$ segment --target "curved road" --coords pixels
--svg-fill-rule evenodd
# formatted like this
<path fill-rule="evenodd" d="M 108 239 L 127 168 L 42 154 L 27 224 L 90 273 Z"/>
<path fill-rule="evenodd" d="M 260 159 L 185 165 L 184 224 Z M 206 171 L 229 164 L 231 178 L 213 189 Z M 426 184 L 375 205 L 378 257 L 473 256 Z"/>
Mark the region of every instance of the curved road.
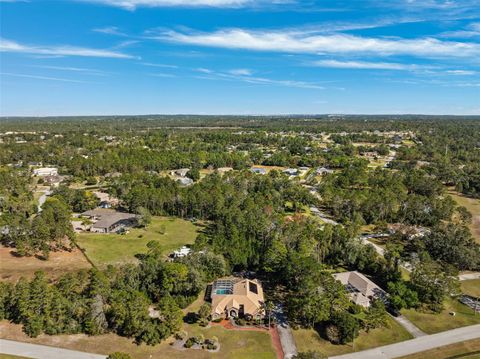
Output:
<path fill-rule="evenodd" d="M 0 339 L 0 353 L 14 355 L 28 358 L 39 359 L 105 359 L 106 355 L 101 355 L 53 347 L 41 345 L 20 342 Z"/>
<path fill-rule="evenodd" d="M 413 339 L 389 345 L 363 351 L 332 357 L 336 359 L 390 359 L 425 351 L 439 347 L 462 342 L 473 339 L 480 338 L 480 324 L 459 328 L 435 334 L 423 336 Z"/>

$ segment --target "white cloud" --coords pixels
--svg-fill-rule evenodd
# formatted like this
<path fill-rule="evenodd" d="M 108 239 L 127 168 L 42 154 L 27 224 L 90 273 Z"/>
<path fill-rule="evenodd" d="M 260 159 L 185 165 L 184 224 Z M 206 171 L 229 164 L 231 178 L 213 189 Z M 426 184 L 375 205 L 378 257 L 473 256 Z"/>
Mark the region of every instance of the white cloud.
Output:
<path fill-rule="evenodd" d="M 246 5 L 253 2 L 253 0 L 81 0 L 79 1 L 98 3 L 123 8 L 129 10 L 134 10 L 138 7 L 237 7 Z"/>
<path fill-rule="evenodd" d="M 403 70 L 412 71 L 417 70 L 424 67 L 413 64 L 390 63 L 386 62 L 375 62 L 353 61 L 348 61 L 326 60 L 313 61 L 313 65 L 321 67 L 335 68 L 348 69 L 368 69 L 391 70 Z"/>
<path fill-rule="evenodd" d="M 447 74 L 456 75 L 464 76 L 475 75 L 476 73 L 476 71 L 466 70 L 447 70 L 446 72 Z"/>
<path fill-rule="evenodd" d="M 132 56 L 119 52 L 106 49 L 97 49 L 87 48 L 65 45 L 57 46 L 53 45 L 47 46 L 38 46 L 24 45 L 10 40 L 0 39 L 0 52 L 21 53 L 40 55 L 63 56 L 95 57 L 110 58 L 135 58 Z"/>
<path fill-rule="evenodd" d="M 26 78 L 42 80 L 55 81 L 65 82 L 80 83 L 88 83 L 85 81 L 55 77 L 51 77 L 35 75 L 12 73 L 1 72 L 0 75 L 5 76 L 10 76 Z"/>
<path fill-rule="evenodd" d="M 105 75 L 106 73 L 102 71 L 94 69 L 86 68 L 71 67 L 65 66 L 59 66 L 39 65 L 32 65 L 32 67 L 62 71 L 66 71 L 79 73 L 83 73 L 93 75 Z"/>
<path fill-rule="evenodd" d="M 139 65 L 154 67 L 166 68 L 170 68 L 175 69 L 179 67 L 175 65 L 166 64 L 154 63 L 143 62 L 138 64 L 141 64 Z"/>
<path fill-rule="evenodd" d="M 406 55 L 424 57 L 465 57 L 480 56 L 480 44 L 464 42 L 443 41 L 433 38 L 404 39 L 400 38 L 380 38 L 364 37 L 342 34 L 323 35 L 310 32 L 294 31 L 256 31 L 240 29 L 229 29 L 210 33 L 166 31 L 153 36 L 154 39 L 192 45 L 261 51 L 300 53 L 339 54 L 372 54 L 385 56 L 392 55 Z"/>
<path fill-rule="evenodd" d="M 155 77 L 168 78 L 172 78 L 176 77 L 176 75 L 165 73 L 152 73 L 148 75 Z"/>
<path fill-rule="evenodd" d="M 261 77 L 256 77 L 248 75 L 236 74 L 232 74 L 232 71 L 226 72 L 219 72 L 208 69 L 202 68 L 194 70 L 200 72 L 206 74 L 197 78 L 213 80 L 239 81 L 254 84 L 267 85 L 288 87 L 310 89 L 314 89 L 321 90 L 325 89 L 324 87 L 314 83 L 301 81 L 289 80 L 280 80 Z"/>
<path fill-rule="evenodd" d="M 252 75 L 252 71 L 248 69 L 233 69 L 227 72 L 233 75 L 249 76 Z"/>

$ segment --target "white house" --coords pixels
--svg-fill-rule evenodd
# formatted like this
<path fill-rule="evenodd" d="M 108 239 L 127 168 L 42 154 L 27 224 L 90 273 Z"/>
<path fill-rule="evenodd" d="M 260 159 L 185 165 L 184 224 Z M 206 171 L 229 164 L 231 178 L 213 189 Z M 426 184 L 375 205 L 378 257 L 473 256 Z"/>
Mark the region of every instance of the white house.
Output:
<path fill-rule="evenodd" d="M 57 168 L 49 167 L 45 167 L 41 168 L 35 169 L 34 168 L 33 173 L 36 176 L 44 177 L 47 176 L 57 176 L 58 174 L 58 170 Z"/>

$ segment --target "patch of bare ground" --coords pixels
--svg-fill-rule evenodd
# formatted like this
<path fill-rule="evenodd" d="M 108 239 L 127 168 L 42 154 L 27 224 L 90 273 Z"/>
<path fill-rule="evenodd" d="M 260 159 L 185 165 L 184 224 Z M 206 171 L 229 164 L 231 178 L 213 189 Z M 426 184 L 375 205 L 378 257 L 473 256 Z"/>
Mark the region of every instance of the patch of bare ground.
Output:
<path fill-rule="evenodd" d="M 34 256 L 28 257 L 19 257 L 15 255 L 15 249 L 0 246 L 0 280 L 5 281 L 15 282 L 21 277 L 31 278 L 36 271 L 44 271 L 49 278 L 55 279 L 67 272 L 71 272 L 83 269 L 88 269 L 92 267 L 80 250 L 76 249 L 71 252 L 64 251 L 60 252 L 51 252 L 48 260 L 43 260 Z"/>

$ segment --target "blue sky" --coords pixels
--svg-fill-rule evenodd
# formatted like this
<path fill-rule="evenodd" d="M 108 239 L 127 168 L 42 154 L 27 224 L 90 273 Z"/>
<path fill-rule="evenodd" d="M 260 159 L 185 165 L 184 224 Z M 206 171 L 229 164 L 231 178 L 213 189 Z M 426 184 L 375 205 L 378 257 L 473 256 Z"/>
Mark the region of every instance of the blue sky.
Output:
<path fill-rule="evenodd" d="M 480 114 L 480 0 L 322 0 L 63 0 L 0 0 L 0 116 L 13 116 L 140 114 L 245 114 L 346 113 L 389 114 L 408 113 L 439 114 Z"/>

